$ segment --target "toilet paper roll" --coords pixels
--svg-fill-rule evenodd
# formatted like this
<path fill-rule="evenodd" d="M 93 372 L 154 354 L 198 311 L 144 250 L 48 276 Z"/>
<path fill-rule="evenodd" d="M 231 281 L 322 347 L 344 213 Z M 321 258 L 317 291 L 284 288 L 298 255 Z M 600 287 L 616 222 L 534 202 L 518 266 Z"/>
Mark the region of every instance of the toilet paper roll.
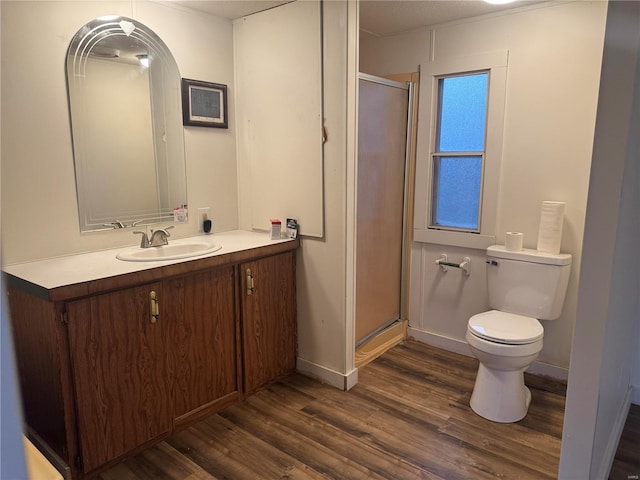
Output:
<path fill-rule="evenodd" d="M 519 232 L 506 232 L 505 245 L 506 250 L 511 251 L 523 251 L 523 233 Z"/>
<path fill-rule="evenodd" d="M 560 247 L 562 235 L 564 216 L 565 202 L 543 201 L 541 209 L 539 231 L 537 245 L 537 250 L 541 252 L 556 254 L 560 253 Z"/>

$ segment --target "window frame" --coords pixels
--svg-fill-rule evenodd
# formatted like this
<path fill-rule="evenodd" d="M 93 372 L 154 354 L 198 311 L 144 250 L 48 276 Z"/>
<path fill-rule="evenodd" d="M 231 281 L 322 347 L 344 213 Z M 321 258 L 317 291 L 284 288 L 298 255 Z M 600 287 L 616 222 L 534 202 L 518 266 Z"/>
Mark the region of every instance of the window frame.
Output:
<path fill-rule="evenodd" d="M 506 50 L 438 60 L 421 65 L 421 79 L 418 118 L 419 127 L 416 166 L 416 178 L 414 213 L 414 241 L 463 247 L 483 249 L 495 243 L 498 194 L 502 148 L 508 55 Z M 483 152 L 436 152 L 438 119 L 438 82 L 442 78 L 483 72 L 489 73 L 485 136 L 485 148 L 483 154 L 479 206 L 479 230 L 474 230 L 432 225 L 432 198 L 435 178 L 434 173 L 434 157 L 452 156 L 450 153 L 472 156 Z"/>
<path fill-rule="evenodd" d="M 429 204 L 428 211 L 428 228 L 430 229 L 459 232 L 478 234 L 481 232 L 482 220 L 482 206 L 485 157 L 484 151 L 454 152 L 444 152 L 438 151 L 430 154 L 431 174 L 432 181 L 429 187 L 429 195 L 428 200 Z M 435 201 L 437 189 L 436 173 L 439 165 L 436 165 L 436 159 L 451 158 L 457 158 L 471 157 L 479 157 L 481 162 L 479 202 L 478 209 L 477 228 L 471 228 L 451 226 L 440 225 L 436 223 L 436 214 L 437 204 Z"/>

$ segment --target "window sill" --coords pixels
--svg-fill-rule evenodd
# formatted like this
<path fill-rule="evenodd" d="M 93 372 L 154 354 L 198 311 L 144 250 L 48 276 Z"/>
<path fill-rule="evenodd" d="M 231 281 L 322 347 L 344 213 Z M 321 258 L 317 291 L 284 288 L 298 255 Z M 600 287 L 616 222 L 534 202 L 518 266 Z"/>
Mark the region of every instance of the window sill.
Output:
<path fill-rule="evenodd" d="M 413 229 L 413 242 L 429 243 L 473 249 L 484 250 L 488 247 L 495 244 L 496 240 L 494 235 L 487 235 L 467 233 L 441 230 L 427 229 Z"/>

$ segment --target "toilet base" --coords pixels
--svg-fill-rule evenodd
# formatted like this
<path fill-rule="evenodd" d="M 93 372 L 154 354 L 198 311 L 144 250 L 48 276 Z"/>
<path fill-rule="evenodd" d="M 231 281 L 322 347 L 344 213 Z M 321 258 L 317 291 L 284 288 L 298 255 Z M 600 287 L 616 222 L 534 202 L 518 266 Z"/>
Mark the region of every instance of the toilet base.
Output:
<path fill-rule="evenodd" d="M 500 423 L 511 423 L 519 421 L 526 416 L 531 400 L 531 393 L 524 383 L 524 368 L 517 370 L 498 370 L 489 368 L 480 363 L 470 403 L 472 410 L 479 415 L 489 420 Z"/>

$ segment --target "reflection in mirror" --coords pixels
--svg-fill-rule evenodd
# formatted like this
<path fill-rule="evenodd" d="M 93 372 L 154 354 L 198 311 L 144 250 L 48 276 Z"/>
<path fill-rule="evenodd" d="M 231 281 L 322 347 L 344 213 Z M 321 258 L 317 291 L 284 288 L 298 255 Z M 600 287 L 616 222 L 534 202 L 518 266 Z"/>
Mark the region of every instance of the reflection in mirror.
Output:
<path fill-rule="evenodd" d="M 167 47 L 157 35 L 141 23 L 129 18 L 112 16 L 98 18 L 83 26 L 72 39 L 67 54 L 67 82 L 71 120 L 80 224 L 81 231 L 128 227 L 133 225 L 173 221 L 173 209 L 187 204 L 186 176 L 180 90 L 180 76 L 176 62 Z"/>

